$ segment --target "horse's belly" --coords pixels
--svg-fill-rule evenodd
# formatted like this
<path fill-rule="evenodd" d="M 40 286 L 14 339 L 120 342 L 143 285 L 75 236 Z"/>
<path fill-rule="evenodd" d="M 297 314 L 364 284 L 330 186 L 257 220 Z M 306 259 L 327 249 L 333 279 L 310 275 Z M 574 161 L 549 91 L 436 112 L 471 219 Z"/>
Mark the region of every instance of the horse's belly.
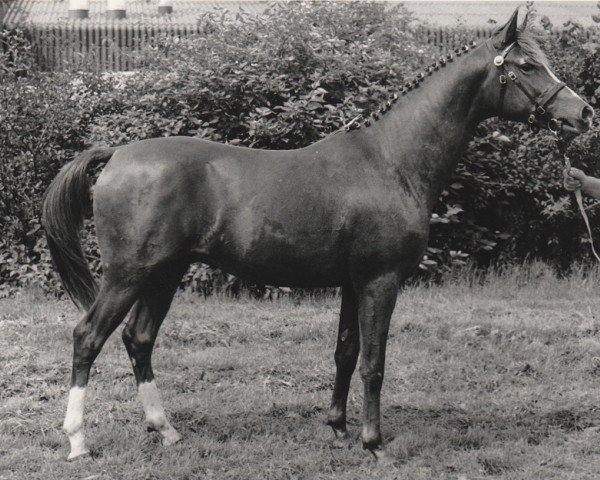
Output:
<path fill-rule="evenodd" d="M 223 234 L 211 245 L 210 251 L 197 251 L 199 260 L 218 267 L 229 273 L 233 274 L 252 282 L 279 286 L 308 287 L 340 286 L 343 282 L 345 269 L 345 255 L 335 235 L 327 235 L 327 232 L 311 231 L 313 232 L 297 232 L 293 235 L 276 235 L 269 233 L 262 234 L 251 241 L 231 235 Z"/>
<path fill-rule="evenodd" d="M 285 264 L 281 263 L 274 263 L 270 264 L 229 261 L 229 258 L 218 262 L 218 266 L 226 272 L 231 273 L 253 283 L 285 287 L 294 287 L 307 288 L 341 286 L 344 282 L 343 281 L 342 269 L 334 267 L 325 268 L 321 265 L 311 263 L 297 264 L 289 263 Z"/>

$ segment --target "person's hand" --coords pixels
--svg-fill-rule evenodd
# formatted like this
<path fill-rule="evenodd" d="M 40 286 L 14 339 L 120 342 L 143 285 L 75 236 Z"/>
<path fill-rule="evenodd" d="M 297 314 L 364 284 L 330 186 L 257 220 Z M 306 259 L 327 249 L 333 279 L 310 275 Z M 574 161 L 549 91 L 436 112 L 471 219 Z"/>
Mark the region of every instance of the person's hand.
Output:
<path fill-rule="evenodd" d="M 575 168 L 568 168 L 563 171 L 564 180 L 563 181 L 564 188 L 569 191 L 573 191 L 581 189 L 586 178 L 586 174 L 582 170 Z"/>

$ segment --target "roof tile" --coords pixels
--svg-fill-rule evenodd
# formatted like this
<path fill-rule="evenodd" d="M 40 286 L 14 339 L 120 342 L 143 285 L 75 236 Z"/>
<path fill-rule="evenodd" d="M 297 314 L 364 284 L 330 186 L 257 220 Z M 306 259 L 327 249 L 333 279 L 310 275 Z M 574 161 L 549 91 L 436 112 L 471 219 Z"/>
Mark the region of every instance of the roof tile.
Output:
<path fill-rule="evenodd" d="M 486 25 L 490 19 L 499 23 L 508 18 L 518 3 L 506 1 L 426 1 L 415 0 L 404 2 L 407 8 L 413 12 L 417 19 L 442 26 L 455 26 L 480 27 Z M 166 17 L 160 17 L 158 13 L 158 0 L 127 0 L 127 18 L 118 21 L 129 23 L 160 24 L 166 23 L 182 25 L 195 24 L 202 13 L 216 9 L 225 8 L 231 11 L 237 11 L 241 8 L 252 13 L 260 13 L 273 2 L 266 0 L 239 0 L 235 1 L 219 0 L 173 0 L 173 13 Z M 4 25 L 45 24 L 59 24 L 82 20 L 68 20 L 69 0 L 0 0 L 0 5 L 10 3 L 9 7 L 4 19 Z M 600 13 L 595 1 L 571 1 L 567 2 L 545 1 L 536 1 L 535 6 L 540 15 L 548 16 L 555 26 L 560 26 L 570 19 L 587 26 L 595 25 L 591 15 Z M 106 12 L 107 0 L 89 0 L 90 9 L 89 18 L 82 22 L 101 23 L 109 21 Z M 388 3 L 399 3 L 392 0 Z"/>

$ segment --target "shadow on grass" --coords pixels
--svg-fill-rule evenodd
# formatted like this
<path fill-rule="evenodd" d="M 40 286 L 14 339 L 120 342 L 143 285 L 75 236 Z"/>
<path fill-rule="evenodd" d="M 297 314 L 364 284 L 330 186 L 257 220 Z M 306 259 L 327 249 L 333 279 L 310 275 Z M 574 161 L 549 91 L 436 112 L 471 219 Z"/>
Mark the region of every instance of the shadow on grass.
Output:
<path fill-rule="evenodd" d="M 391 454 L 401 463 L 415 457 L 450 450 L 464 450 L 469 451 L 492 448 L 499 443 L 506 444 L 525 441 L 528 445 L 538 445 L 558 431 L 565 433 L 581 431 L 600 424 L 600 410 L 592 407 L 575 410 L 556 410 L 542 413 L 534 410 L 507 415 L 490 412 L 469 412 L 455 407 L 425 408 L 395 405 L 387 408 L 382 415 L 383 432 Z M 221 443 L 234 441 L 255 442 L 268 439 L 269 443 L 275 439 L 312 444 L 319 448 L 318 444 L 328 437 L 329 429 L 325 424 L 325 410 L 319 407 L 294 404 L 284 405 L 274 405 L 267 411 L 242 411 L 225 414 L 201 413 L 193 409 L 180 409 L 172 414 L 174 425 L 189 436 L 200 435 Z M 349 430 L 356 446 L 360 447 L 360 412 L 352 410 L 349 414 Z M 492 464 L 483 467 L 492 473 L 496 467 Z"/>
<path fill-rule="evenodd" d="M 403 437 L 409 437 L 408 443 L 416 441 L 422 448 L 411 448 L 403 452 L 409 457 L 417 455 L 419 451 L 435 445 L 435 449 L 477 450 L 490 447 L 498 443 L 507 443 L 523 441 L 530 445 L 538 445 L 558 431 L 569 433 L 600 425 L 600 409 L 593 407 L 571 410 L 560 409 L 543 413 L 535 410 L 523 411 L 511 415 L 499 414 L 492 412 L 468 412 L 462 409 L 452 407 L 430 408 L 422 408 L 411 406 L 392 406 L 384 412 L 382 422 L 384 426 L 384 431 L 396 436 L 388 440 L 397 445 L 405 444 Z"/>

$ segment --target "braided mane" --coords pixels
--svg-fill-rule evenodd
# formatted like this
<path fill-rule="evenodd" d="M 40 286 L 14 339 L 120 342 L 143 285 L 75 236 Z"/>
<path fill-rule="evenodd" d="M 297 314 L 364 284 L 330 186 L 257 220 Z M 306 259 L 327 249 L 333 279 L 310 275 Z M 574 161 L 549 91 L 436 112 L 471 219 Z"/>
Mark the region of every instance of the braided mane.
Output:
<path fill-rule="evenodd" d="M 440 57 L 438 61 L 433 62 L 430 66 L 426 67 L 425 71 L 417 74 L 415 78 L 406 82 L 399 92 L 394 94 L 388 101 L 383 104 L 367 118 L 360 115 L 352 120 L 338 131 L 347 131 L 357 129 L 363 126 L 367 127 L 380 118 L 384 114 L 391 109 L 392 105 L 399 100 L 400 96 L 404 96 L 410 91 L 419 87 L 421 82 L 428 76 L 441 69 L 449 62 L 454 61 L 454 56 L 451 52 Z M 534 26 L 536 16 L 533 10 L 529 10 L 526 15 L 522 23 L 517 30 L 516 38 L 516 42 L 524 56 L 534 65 L 546 65 L 548 62 L 547 58 L 540 45 L 543 43 L 543 33 Z M 477 45 L 474 41 L 468 45 L 453 49 L 455 54 L 459 58 L 462 54 L 466 54 Z"/>

